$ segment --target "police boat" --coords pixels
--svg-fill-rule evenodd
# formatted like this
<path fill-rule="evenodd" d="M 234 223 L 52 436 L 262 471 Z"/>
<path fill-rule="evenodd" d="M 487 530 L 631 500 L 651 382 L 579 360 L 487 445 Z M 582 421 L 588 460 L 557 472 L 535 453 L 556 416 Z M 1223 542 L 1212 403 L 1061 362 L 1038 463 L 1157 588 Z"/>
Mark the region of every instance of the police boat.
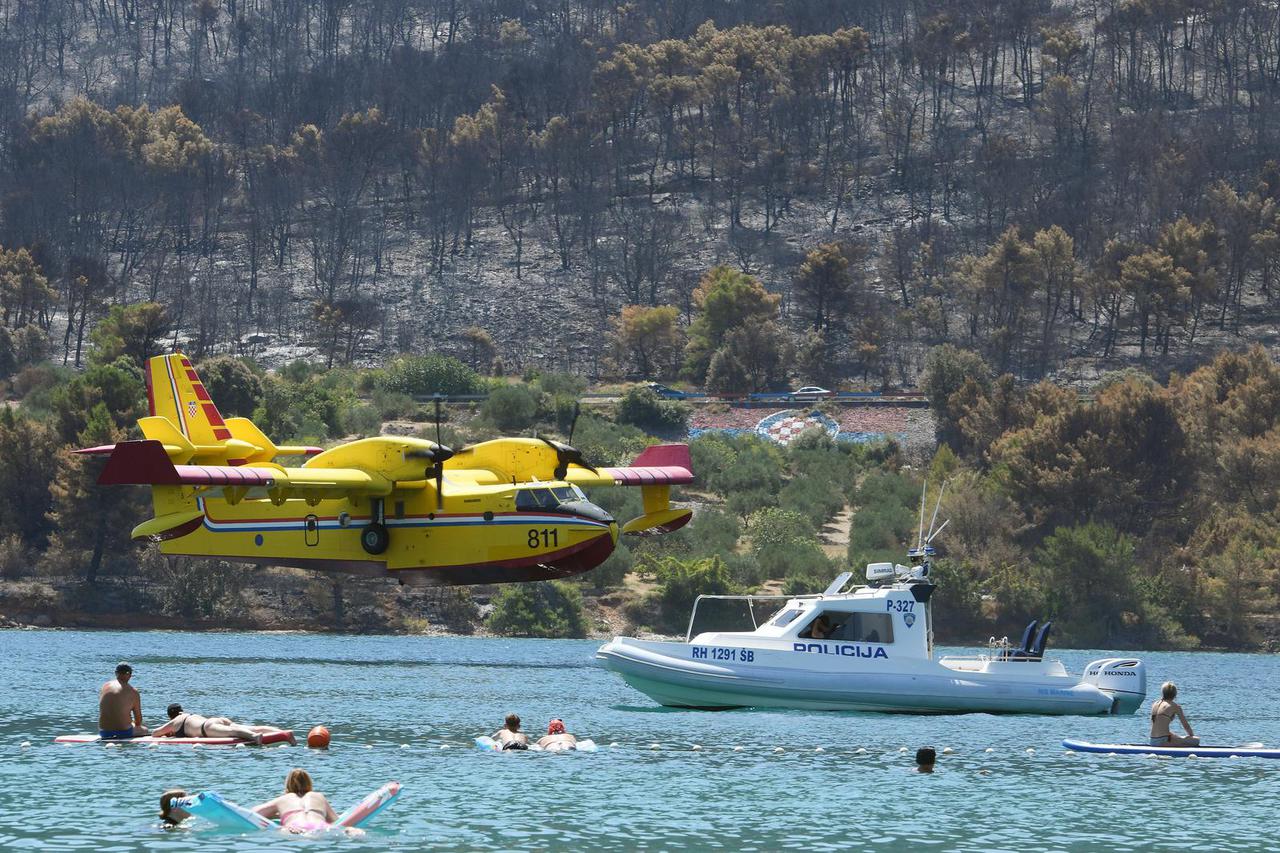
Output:
<path fill-rule="evenodd" d="M 1019 646 L 993 641 L 989 652 L 970 657 L 934 657 L 933 625 L 930 601 L 937 586 L 928 580 L 934 549 L 929 543 L 936 534 L 931 525 L 928 540 L 923 536 L 909 552 L 910 566 L 874 562 L 866 567 L 866 583 L 844 592 L 853 574 L 845 571 L 820 595 L 698 596 L 684 642 L 650 641 L 618 636 L 597 650 L 597 659 L 633 687 L 664 706 L 706 709 L 756 707 L 920 713 L 1010 713 L 1076 715 L 1133 714 L 1142 704 L 1146 693 L 1144 663 L 1133 658 L 1106 658 L 1090 663 L 1079 678 L 1070 675 L 1060 661 L 1044 658 L 1049 625 L 1029 625 Z M 692 633 L 700 605 L 711 599 L 747 601 L 755 630 Z M 755 622 L 754 602 L 784 600 L 785 604 L 763 623 Z"/>

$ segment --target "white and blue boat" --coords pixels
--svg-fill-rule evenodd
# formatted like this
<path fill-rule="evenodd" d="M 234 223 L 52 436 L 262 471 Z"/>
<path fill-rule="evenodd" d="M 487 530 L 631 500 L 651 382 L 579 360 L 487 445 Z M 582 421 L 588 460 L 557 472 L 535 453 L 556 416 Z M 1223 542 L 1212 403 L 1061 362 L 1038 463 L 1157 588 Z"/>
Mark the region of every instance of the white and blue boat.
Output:
<path fill-rule="evenodd" d="M 1060 661 L 1044 657 L 1049 627 L 1029 625 L 1018 648 L 995 642 L 989 654 L 934 657 L 932 599 L 936 587 L 930 580 L 932 524 L 930 534 L 909 551 L 911 566 L 875 562 L 866 566 L 866 583 L 844 592 L 853 573 L 843 573 L 821 594 L 790 596 L 700 596 L 695 603 L 684 643 L 617 637 L 597 650 L 596 659 L 636 689 L 664 706 L 707 709 L 754 707 L 919 713 L 1011 713 L 1073 715 L 1133 714 L 1144 702 L 1146 675 L 1141 660 L 1120 657 L 1095 660 L 1078 677 L 1070 675 Z M 752 630 L 692 633 L 700 603 L 712 598 L 757 602 L 782 599 L 784 605 Z"/>
<path fill-rule="evenodd" d="M 835 585 L 820 595 L 792 597 L 770 618 L 751 632 L 704 632 L 678 642 L 617 637 L 599 649 L 596 657 L 631 686 L 664 706 L 710 709 L 757 707 L 928 713 L 981 712 L 1080 715 L 1132 714 L 1145 699 L 1145 669 L 1140 659 L 1110 658 L 1090 662 L 1081 677 L 1072 677 L 1059 660 L 1045 659 L 1042 648 L 1001 649 L 971 657 L 934 657 L 929 600 L 933 584 L 899 581 L 839 593 Z M 883 571 L 878 564 L 870 565 L 869 576 Z M 831 629 L 814 631 L 825 622 Z"/>

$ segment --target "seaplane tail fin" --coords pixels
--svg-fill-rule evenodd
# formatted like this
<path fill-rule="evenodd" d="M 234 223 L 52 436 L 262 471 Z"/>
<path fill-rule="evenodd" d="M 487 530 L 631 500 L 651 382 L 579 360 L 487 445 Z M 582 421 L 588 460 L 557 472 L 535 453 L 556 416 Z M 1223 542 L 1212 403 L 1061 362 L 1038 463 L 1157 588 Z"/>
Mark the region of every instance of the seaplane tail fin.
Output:
<path fill-rule="evenodd" d="M 176 354 L 152 357 L 148 363 L 146 376 L 149 410 L 150 416 L 167 418 L 194 446 L 219 445 L 231 439 L 232 434 L 186 355 Z"/>
<path fill-rule="evenodd" d="M 316 455 L 322 448 L 307 446 L 276 446 L 251 420 L 239 417 L 224 419 L 188 358 L 179 353 L 150 358 L 146 375 L 150 417 L 139 421 L 145 435 L 162 443 L 175 463 L 194 462 L 242 465 L 268 462 L 281 455 Z"/>

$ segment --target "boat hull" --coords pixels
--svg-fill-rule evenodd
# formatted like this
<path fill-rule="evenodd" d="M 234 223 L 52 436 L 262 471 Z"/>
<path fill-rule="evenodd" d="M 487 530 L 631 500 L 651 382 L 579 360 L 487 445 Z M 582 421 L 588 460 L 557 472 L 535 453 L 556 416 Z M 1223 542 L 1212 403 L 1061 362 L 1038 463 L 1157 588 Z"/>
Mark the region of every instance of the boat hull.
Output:
<path fill-rule="evenodd" d="M 696 646 L 683 643 L 653 643 L 618 637 L 598 650 L 597 659 L 633 687 L 664 706 L 706 709 L 753 707 L 936 714 L 949 713 L 1017 713 L 1063 715 L 1103 715 L 1115 712 L 1114 698 L 1093 685 L 1081 683 L 1063 675 L 1035 675 L 1015 667 L 1034 664 L 1012 664 L 1008 672 L 994 674 L 954 671 L 934 661 L 902 661 L 892 671 L 888 660 L 870 656 L 846 660 L 826 654 L 805 656 L 801 651 L 752 649 L 751 662 L 694 660 Z"/>

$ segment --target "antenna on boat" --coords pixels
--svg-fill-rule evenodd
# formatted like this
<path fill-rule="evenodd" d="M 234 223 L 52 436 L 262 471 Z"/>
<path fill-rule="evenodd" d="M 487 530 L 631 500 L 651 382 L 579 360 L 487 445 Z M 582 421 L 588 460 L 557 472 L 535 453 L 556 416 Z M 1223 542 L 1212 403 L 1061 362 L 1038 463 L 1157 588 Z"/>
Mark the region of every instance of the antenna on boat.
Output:
<path fill-rule="evenodd" d="M 934 528 L 940 507 L 941 501 L 947 484 L 947 480 L 943 480 L 937 498 L 932 516 L 930 522 L 928 535 L 924 540 L 924 544 L 928 544 L 936 534 Z"/>
<path fill-rule="evenodd" d="M 927 474 L 923 481 L 919 517 L 919 525 L 918 532 L 917 549 L 922 548 L 925 542 L 924 535 L 924 518 L 926 503 L 928 480 Z"/>
<path fill-rule="evenodd" d="M 909 549 L 908 556 L 918 562 L 923 571 L 920 577 L 927 577 L 930 565 L 930 559 L 935 553 L 930 543 L 949 523 L 949 519 L 945 520 L 940 526 L 935 527 L 948 480 L 943 480 L 939 490 L 927 532 L 925 530 L 924 519 L 927 503 L 927 491 L 928 483 L 926 478 L 922 492 L 917 544 L 915 548 Z"/>

